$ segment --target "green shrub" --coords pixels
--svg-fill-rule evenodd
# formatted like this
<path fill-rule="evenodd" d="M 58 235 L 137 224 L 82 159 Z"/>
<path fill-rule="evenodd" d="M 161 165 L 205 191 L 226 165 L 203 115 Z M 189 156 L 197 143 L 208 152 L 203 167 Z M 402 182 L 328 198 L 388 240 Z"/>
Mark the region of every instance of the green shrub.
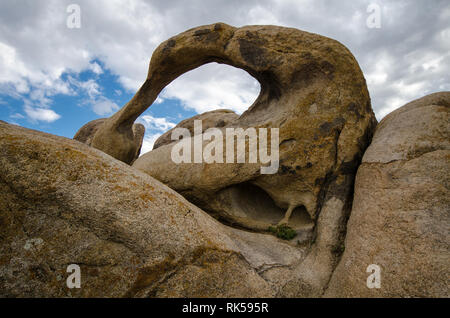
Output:
<path fill-rule="evenodd" d="M 294 238 L 297 234 L 296 231 L 287 225 L 286 224 L 282 224 L 282 225 L 275 226 L 271 226 L 268 228 L 269 232 L 270 232 L 276 235 L 276 237 L 286 240 L 290 240 Z"/>

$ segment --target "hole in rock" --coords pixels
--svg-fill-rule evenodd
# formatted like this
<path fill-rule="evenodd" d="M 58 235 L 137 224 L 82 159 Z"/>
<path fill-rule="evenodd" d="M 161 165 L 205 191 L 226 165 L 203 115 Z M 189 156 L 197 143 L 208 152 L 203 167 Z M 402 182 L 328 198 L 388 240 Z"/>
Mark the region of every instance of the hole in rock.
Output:
<path fill-rule="evenodd" d="M 226 188 L 218 193 L 214 209 L 217 213 L 219 220 L 230 225 L 258 231 L 266 231 L 271 226 L 277 225 L 283 218 L 287 209 L 283 209 L 277 206 L 270 196 L 261 188 L 247 182 Z M 306 210 L 302 205 L 293 210 L 292 214 L 289 220 L 288 225 L 299 233 L 311 231 L 314 226 L 314 222 L 310 217 Z"/>
<path fill-rule="evenodd" d="M 197 114 L 218 109 L 229 109 L 234 111 L 238 114 L 242 113 L 250 107 L 256 99 L 261 89 L 259 82 L 244 70 L 224 64 L 212 63 L 208 63 L 186 73 L 177 78 L 166 87 L 160 95 L 161 99 L 178 99 L 185 108 L 194 110 Z"/>
<path fill-rule="evenodd" d="M 260 83 L 246 71 L 226 64 L 208 63 L 186 73 L 176 79 L 163 89 L 157 100 L 142 116 L 140 121 L 146 129 L 141 155 L 153 149 L 153 144 L 161 135 L 169 130 L 175 125 L 186 119 L 205 112 L 220 109 L 229 109 L 240 115 L 254 103 L 261 91 Z"/>

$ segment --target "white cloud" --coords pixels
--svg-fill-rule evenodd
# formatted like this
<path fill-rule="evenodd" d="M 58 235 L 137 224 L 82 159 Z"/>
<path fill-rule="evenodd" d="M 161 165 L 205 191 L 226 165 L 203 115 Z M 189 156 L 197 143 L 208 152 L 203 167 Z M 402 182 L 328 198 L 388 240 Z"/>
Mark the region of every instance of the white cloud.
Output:
<path fill-rule="evenodd" d="M 384 85 L 388 78 L 389 70 L 394 62 L 392 59 L 392 57 L 385 52 L 382 52 L 368 69 L 365 77 L 369 86 L 373 85 L 374 86 L 380 85 Z"/>
<path fill-rule="evenodd" d="M 137 120 L 141 123 L 146 127 L 146 129 L 159 131 L 164 132 L 176 126 L 176 124 L 169 121 L 165 118 L 162 118 L 154 117 L 150 115 L 143 115 Z"/>
<path fill-rule="evenodd" d="M 248 15 L 248 24 L 253 24 L 258 25 L 265 24 L 280 25 L 282 24 L 279 20 L 270 9 L 271 8 L 267 8 L 257 5 L 249 10 Z"/>
<path fill-rule="evenodd" d="M 50 123 L 57 120 L 62 117 L 51 109 L 39 108 L 35 108 L 29 105 L 26 105 L 24 109 L 25 113 L 29 116 L 30 119 L 34 121 L 42 121 Z"/>
<path fill-rule="evenodd" d="M 101 89 L 98 83 L 94 79 L 90 79 L 85 81 L 81 81 L 70 76 L 69 75 L 68 81 L 72 86 L 76 87 L 78 91 L 83 92 L 89 97 L 83 101 L 83 104 L 91 106 L 93 111 L 98 115 L 103 116 L 110 115 L 121 108 L 113 101 L 106 97 L 102 95 Z M 117 90 L 115 93 L 117 94 Z"/>
<path fill-rule="evenodd" d="M 120 107 L 114 102 L 104 97 L 99 98 L 101 99 L 91 101 L 93 102 L 92 108 L 93 106 L 93 111 L 97 114 L 101 116 L 109 115 L 113 113 L 119 109 Z"/>
<path fill-rule="evenodd" d="M 242 113 L 251 105 L 258 95 L 260 90 L 260 86 L 258 82 L 246 72 L 230 66 L 213 63 L 201 67 L 183 75 L 167 86 L 162 94 L 163 98 L 178 98 L 186 108 L 193 109 L 198 113 L 221 108 L 231 109 L 238 113 Z"/>
<path fill-rule="evenodd" d="M 155 134 L 146 134 L 143 140 L 142 146 L 141 150 L 140 155 L 142 155 L 152 150 L 155 142 L 162 134 L 161 133 L 157 133 Z"/>
<path fill-rule="evenodd" d="M 11 114 L 10 118 L 15 119 L 21 119 L 25 118 L 22 114 L 18 113 L 16 113 L 12 115 Z M 1 105 L 1 101 L 0 103 Z"/>
<path fill-rule="evenodd" d="M 165 132 L 176 126 L 176 124 L 170 121 L 166 118 L 160 117 L 156 117 L 149 115 L 142 115 L 136 120 L 145 126 L 146 131 L 143 142 L 141 151 L 141 155 L 153 149 L 153 146 L 156 140 Z"/>
<path fill-rule="evenodd" d="M 28 84 L 24 78 L 26 78 L 28 74 L 27 69 L 23 62 L 18 59 L 15 48 L 8 45 L 4 43 L 0 42 L 0 69 L 2 70 L 0 73 L 0 84 L 11 83 L 14 85 L 18 93 L 27 93 L 29 90 Z"/>
<path fill-rule="evenodd" d="M 94 63 L 89 64 L 89 69 L 94 73 L 98 75 L 103 73 L 103 71 L 101 67 L 98 63 L 94 62 Z"/>
<path fill-rule="evenodd" d="M 80 81 L 76 79 L 71 76 L 68 77 L 68 82 L 79 89 L 84 92 L 92 99 L 96 98 L 97 96 L 101 94 L 99 85 L 98 84 L 94 79 L 90 79 L 85 81 Z"/>
<path fill-rule="evenodd" d="M 375 30 L 366 27 L 367 5 L 373 1 L 340 1 L 254 0 L 206 1 L 194 0 L 187 4 L 184 0 L 162 1 L 130 0 L 126 1 L 110 0 L 78 0 L 81 10 L 81 29 L 70 29 L 66 28 L 67 6 L 74 1 L 68 0 L 0 1 L 0 94 L 18 97 L 22 94 L 29 94 L 34 106 L 31 110 L 49 110 L 53 96 L 57 94 L 75 95 L 71 82 L 61 80 L 61 75 L 65 72 L 78 73 L 87 69 L 99 75 L 107 69 L 116 74 L 124 89 L 132 93 L 138 89 L 146 77 L 151 54 L 160 42 L 191 27 L 220 21 L 237 26 L 249 24 L 279 24 L 321 34 L 339 40 L 353 52 L 366 76 L 372 100 L 372 105 L 378 117 L 396 105 L 393 101 L 409 100 L 439 90 L 450 89 L 450 58 L 444 55 L 450 50 L 448 19 L 450 10 L 446 1 L 435 1 L 431 7 L 421 2 L 391 1 L 377 1 L 382 7 L 381 28 Z M 211 64 L 190 72 L 176 80 L 164 90 L 157 103 L 166 98 L 178 98 L 185 107 L 201 112 L 218 108 L 229 108 L 241 113 L 254 101 L 260 89 L 256 81 L 242 71 L 221 65 Z M 118 107 L 113 101 L 104 101 L 98 83 L 89 81 L 75 87 L 86 92 L 93 100 L 94 111 L 102 113 L 112 111 Z M 102 66 L 92 60 L 101 60 Z"/>

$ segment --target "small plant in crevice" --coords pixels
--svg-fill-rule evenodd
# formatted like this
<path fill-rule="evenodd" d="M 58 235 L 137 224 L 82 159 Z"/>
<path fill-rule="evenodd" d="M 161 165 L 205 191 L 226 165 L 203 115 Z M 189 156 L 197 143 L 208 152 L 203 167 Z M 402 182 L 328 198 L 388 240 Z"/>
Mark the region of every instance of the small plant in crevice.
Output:
<path fill-rule="evenodd" d="M 276 237 L 286 240 L 290 240 L 294 238 L 297 234 L 296 231 L 287 225 L 285 224 L 281 224 L 283 225 L 271 226 L 268 229 L 269 232 L 273 233 Z"/>

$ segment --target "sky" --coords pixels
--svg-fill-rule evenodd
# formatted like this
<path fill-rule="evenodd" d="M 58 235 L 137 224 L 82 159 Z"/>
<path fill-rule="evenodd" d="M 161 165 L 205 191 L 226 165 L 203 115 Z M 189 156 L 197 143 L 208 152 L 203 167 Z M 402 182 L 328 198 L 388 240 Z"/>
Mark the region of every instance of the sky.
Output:
<path fill-rule="evenodd" d="M 148 0 L 0 0 L 0 120 L 70 138 L 87 122 L 112 115 L 130 99 L 145 80 L 152 52 L 163 41 L 192 27 L 218 22 L 222 22 L 235 26 L 271 24 L 292 27 L 334 38 L 349 48 L 358 61 L 366 79 L 374 110 L 378 120 L 405 103 L 433 92 L 450 90 L 450 0 L 414 1 L 379 1 L 261 0 Z M 220 64 L 211 63 L 182 75 L 165 88 L 152 106 L 137 120 L 147 127 L 141 154 L 150 151 L 155 140 L 163 133 L 184 119 L 209 110 L 225 108 L 241 113 L 247 109 L 257 97 L 260 89 L 259 83 L 243 70 Z"/>

